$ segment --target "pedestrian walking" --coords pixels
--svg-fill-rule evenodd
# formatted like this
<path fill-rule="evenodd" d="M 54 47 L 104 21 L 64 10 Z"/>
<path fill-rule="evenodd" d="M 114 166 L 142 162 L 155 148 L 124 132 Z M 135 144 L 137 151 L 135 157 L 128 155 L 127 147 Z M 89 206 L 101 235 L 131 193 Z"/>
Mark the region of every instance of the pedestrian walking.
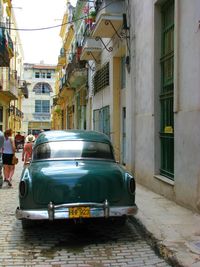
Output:
<path fill-rule="evenodd" d="M 29 134 L 26 138 L 26 142 L 23 149 L 22 156 L 22 161 L 24 161 L 24 166 L 29 163 L 32 157 L 32 150 L 35 139 L 35 136 L 31 134 Z"/>
<path fill-rule="evenodd" d="M 2 131 L 0 131 L 0 186 L 2 186 L 3 182 L 2 167 L 3 169 L 2 156 L 3 149 L 4 139 L 4 135 Z"/>
<path fill-rule="evenodd" d="M 24 144 L 24 136 L 19 133 L 21 132 L 17 132 L 16 136 L 15 137 L 15 146 L 17 153 L 19 150 L 19 148 L 23 148 Z"/>
<path fill-rule="evenodd" d="M 15 168 L 15 166 L 12 162 L 13 157 L 15 154 L 15 145 L 14 141 L 12 137 L 12 129 L 7 129 L 4 134 L 3 154 L 2 158 L 3 162 L 4 180 L 11 188 L 12 184 L 13 183 L 11 183 Z"/>

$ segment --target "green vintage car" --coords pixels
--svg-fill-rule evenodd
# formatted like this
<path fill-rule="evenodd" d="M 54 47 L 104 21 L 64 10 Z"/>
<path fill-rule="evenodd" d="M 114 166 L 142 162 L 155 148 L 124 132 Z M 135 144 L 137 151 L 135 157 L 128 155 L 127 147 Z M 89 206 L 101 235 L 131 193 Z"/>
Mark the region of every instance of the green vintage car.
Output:
<path fill-rule="evenodd" d="M 28 167 L 24 168 L 21 177 L 19 185 L 19 206 L 16 210 L 16 218 L 21 220 L 24 228 L 28 226 L 36 220 L 45 220 L 70 219 L 79 220 L 84 218 L 88 219 L 95 218 L 122 218 L 125 220 L 128 216 L 136 214 L 137 208 L 135 201 L 135 181 L 134 177 L 115 161 L 113 149 L 112 145 L 108 137 L 102 133 L 93 131 L 75 130 L 64 131 L 49 131 L 41 133 L 35 142 L 33 150 L 32 160 Z"/>

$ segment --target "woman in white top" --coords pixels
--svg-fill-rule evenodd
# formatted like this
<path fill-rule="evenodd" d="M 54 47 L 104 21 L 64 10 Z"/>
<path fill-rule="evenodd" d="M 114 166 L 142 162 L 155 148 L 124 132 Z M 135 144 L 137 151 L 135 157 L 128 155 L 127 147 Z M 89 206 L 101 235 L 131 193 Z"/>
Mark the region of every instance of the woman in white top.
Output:
<path fill-rule="evenodd" d="M 10 129 L 9 129 L 5 131 L 4 136 L 3 154 L 2 159 L 3 163 L 4 175 L 4 181 L 8 183 L 9 186 L 12 186 L 11 181 L 14 173 L 15 165 L 12 164 L 12 159 L 15 153 L 15 145 L 13 139 L 11 138 L 12 134 L 12 130 Z"/>

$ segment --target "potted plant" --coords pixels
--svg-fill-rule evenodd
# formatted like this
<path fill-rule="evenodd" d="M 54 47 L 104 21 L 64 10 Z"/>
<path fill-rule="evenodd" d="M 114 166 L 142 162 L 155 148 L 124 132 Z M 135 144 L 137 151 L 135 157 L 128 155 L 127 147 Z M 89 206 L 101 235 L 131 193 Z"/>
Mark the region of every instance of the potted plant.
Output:
<path fill-rule="evenodd" d="M 91 23 L 95 22 L 96 16 L 96 11 L 90 11 L 90 12 L 86 18 L 85 19 L 86 24 L 93 24 Z"/>

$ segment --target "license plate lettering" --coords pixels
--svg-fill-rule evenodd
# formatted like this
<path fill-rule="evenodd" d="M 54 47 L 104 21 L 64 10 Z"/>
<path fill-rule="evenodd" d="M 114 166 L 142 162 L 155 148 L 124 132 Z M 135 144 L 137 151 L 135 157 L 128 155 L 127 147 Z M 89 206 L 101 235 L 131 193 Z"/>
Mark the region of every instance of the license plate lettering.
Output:
<path fill-rule="evenodd" d="M 90 208 L 88 207 L 72 207 L 70 208 L 69 209 L 69 218 L 89 218 L 90 216 Z"/>

